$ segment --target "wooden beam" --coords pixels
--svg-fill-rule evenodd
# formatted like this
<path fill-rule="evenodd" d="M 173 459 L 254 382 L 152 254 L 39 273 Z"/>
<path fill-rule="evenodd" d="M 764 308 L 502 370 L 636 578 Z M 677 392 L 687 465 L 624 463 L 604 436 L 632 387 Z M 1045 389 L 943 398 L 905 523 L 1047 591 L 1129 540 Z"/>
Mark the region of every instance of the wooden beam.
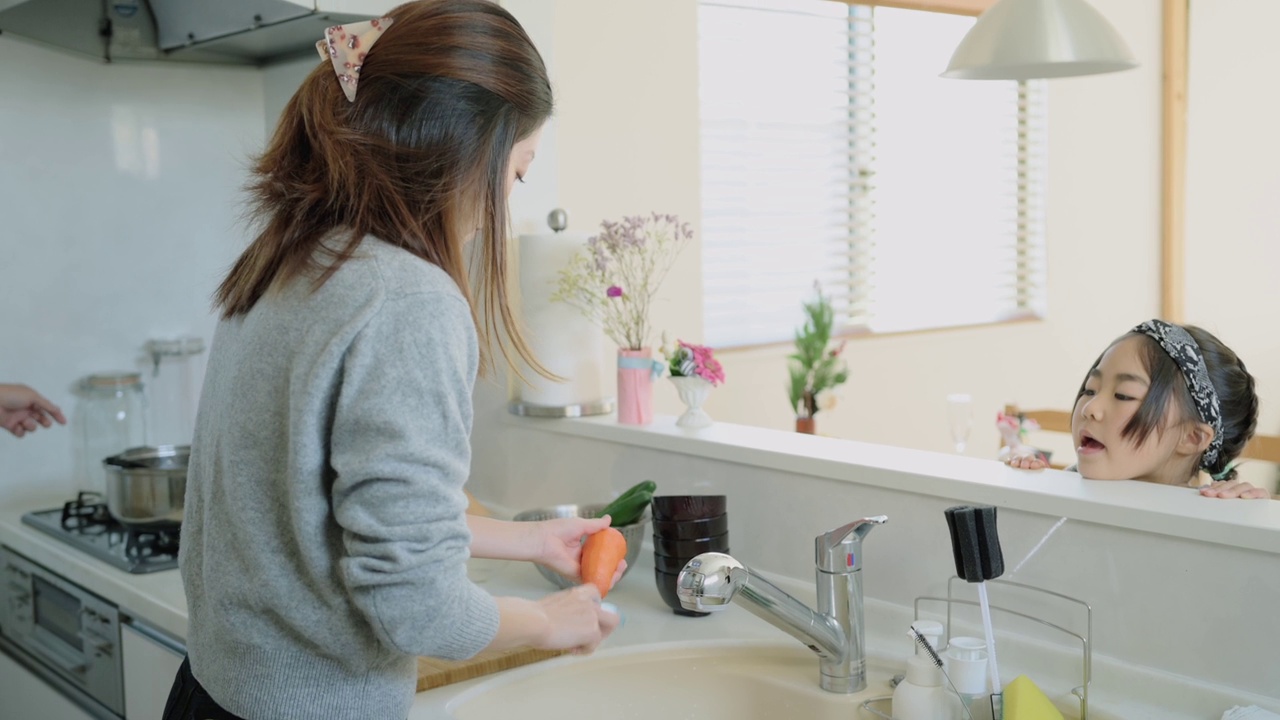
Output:
<path fill-rule="evenodd" d="M 1183 322 L 1185 314 L 1185 201 L 1187 138 L 1188 49 L 1190 0 L 1163 0 L 1162 155 L 1161 198 L 1161 268 L 1160 307 L 1161 317 L 1172 322 Z"/>
<path fill-rule="evenodd" d="M 839 0 L 850 4 L 869 5 L 936 12 L 961 15 L 978 16 L 998 0 Z"/>

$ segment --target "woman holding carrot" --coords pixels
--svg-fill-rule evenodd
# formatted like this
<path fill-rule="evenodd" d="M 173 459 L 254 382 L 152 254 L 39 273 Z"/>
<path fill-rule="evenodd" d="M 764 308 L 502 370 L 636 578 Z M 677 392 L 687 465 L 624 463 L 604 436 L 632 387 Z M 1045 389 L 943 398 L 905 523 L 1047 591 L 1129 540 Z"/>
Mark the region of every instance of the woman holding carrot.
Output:
<path fill-rule="evenodd" d="M 486 648 L 520 646 L 591 651 L 615 628 L 618 616 L 600 609 L 600 589 L 590 583 L 537 600 L 492 597 L 466 577 L 469 556 L 534 560 L 570 575 L 579 574 L 580 538 L 608 526 L 609 518 L 518 524 L 465 515 L 473 384 L 495 359 L 489 338 L 506 336 L 501 357 L 531 359 L 508 306 L 508 193 L 528 170 L 553 101 L 544 63 L 518 22 L 497 4 L 480 0 L 422 0 L 401 5 L 379 20 L 330 28 L 317 45 L 321 60 L 288 103 L 266 151 L 256 162 L 251 188 L 258 233 L 216 291 L 220 320 L 211 348 L 190 461 L 180 562 L 189 608 L 188 652 L 164 712 L 167 720 L 320 718 L 405 719 L 415 688 L 415 655 L 465 659 Z"/>

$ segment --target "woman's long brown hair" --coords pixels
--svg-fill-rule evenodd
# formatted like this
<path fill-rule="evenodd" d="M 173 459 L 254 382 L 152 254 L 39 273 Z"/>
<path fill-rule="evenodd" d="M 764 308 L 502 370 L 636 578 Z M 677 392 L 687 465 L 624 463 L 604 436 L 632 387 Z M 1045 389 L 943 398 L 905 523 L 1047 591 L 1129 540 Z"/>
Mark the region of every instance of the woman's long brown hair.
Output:
<path fill-rule="evenodd" d="M 365 57 L 355 101 L 349 103 L 329 62 L 319 62 L 286 106 L 269 145 L 255 163 L 249 188 L 253 216 L 261 230 L 218 288 L 215 299 L 224 319 L 247 314 L 271 287 L 310 276 L 317 288 L 354 254 L 362 238 L 368 234 L 404 249 L 447 271 L 470 302 L 481 345 L 481 372 L 491 369 L 493 337 L 509 365 L 513 363 L 508 342 L 531 367 L 545 373 L 528 348 L 510 306 L 506 177 L 513 145 L 537 130 L 552 113 L 552 93 L 543 60 L 522 27 L 508 12 L 488 0 L 421 0 L 401 5 L 388 14 L 394 21 Z M 472 292 L 467 269 L 465 232 L 477 233 L 479 299 Z"/>

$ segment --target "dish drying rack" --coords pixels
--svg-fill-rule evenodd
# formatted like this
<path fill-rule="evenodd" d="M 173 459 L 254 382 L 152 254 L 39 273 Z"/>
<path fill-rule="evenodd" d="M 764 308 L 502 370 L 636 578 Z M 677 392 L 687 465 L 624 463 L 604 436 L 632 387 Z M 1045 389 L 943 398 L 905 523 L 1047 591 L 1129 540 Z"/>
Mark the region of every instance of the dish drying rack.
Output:
<path fill-rule="evenodd" d="M 1089 604 L 1077 598 L 1028 584 L 1008 580 L 994 579 L 986 581 L 989 586 L 1005 586 L 1052 597 L 1082 610 L 1085 630 L 1083 634 L 1031 614 L 993 603 L 989 606 L 991 611 L 1016 616 L 1058 631 L 1075 639 L 1080 643 L 1082 656 L 1082 680 L 1080 685 L 1072 689 L 1071 693 L 1079 700 L 1080 708 L 1079 720 L 1089 720 L 1088 693 L 1091 680 L 1092 626 L 1092 609 Z M 946 604 L 946 622 L 944 628 L 944 637 L 949 645 L 952 630 L 953 610 L 955 605 L 980 606 L 978 601 L 956 597 L 955 582 L 960 581 L 970 585 L 957 576 L 953 576 L 948 579 L 946 596 L 917 596 L 914 601 L 914 620 L 921 620 L 921 604 L 925 602 L 937 602 Z M 894 719 L 873 705 L 892 699 L 887 697 L 866 700 L 861 706 L 877 717 L 889 720 Z"/>

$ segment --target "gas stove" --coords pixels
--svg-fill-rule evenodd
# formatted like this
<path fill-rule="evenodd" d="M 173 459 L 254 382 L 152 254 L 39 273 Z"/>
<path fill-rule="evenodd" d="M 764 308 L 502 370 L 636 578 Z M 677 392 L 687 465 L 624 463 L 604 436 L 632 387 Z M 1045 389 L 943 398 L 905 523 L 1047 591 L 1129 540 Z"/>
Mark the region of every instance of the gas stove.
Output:
<path fill-rule="evenodd" d="M 76 500 L 67 502 L 63 507 L 26 513 L 22 518 L 22 522 L 129 573 L 141 574 L 178 568 L 179 525 L 154 528 L 136 528 L 126 527 L 112 518 L 103 497 L 95 493 L 80 492 Z"/>

